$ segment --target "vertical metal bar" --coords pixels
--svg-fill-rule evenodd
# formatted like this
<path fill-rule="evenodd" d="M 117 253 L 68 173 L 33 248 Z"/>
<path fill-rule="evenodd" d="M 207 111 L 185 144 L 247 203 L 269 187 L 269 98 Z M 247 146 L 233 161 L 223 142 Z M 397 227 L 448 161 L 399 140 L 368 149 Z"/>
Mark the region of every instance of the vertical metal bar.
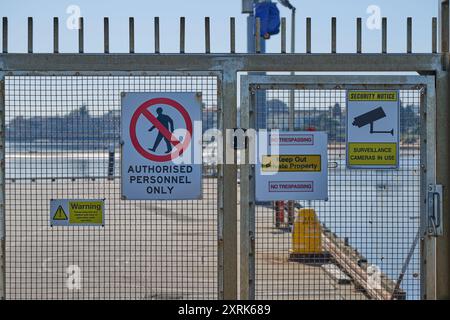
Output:
<path fill-rule="evenodd" d="M 295 130 L 295 90 L 290 90 L 289 95 L 289 116 L 288 123 L 290 132 Z M 295 52 L 295 43 L 296 37 L 295 39 L 296 21 L 296 10 L 297 9 L 293 8 L 291 14 L 292 19 L 291 42 L 291 53 L 294 54 Z M 291 218 L 293 214 L 294 208 L 294 202 L 289 200 L 288 205 L 288 215 L 289 223 L 293 222 Z M 291 76 L 295 76 L 295 72 L 291 72 Z"/>
<path fill-rule="evenodd" d="M 260 18 L 256 18 L 255 29 L 255 52 L 257 53 L 261 53 L 261 37 L 260 33 L 261 27 Z"/>
<path fill-rule="evenodd" d="M 444 193 L 443 198 L 444 208 L 442 225 L 444 234 L 436 239 L 436 299 L 450 299 L 450 279 L 448 270 L 450 270 L 450 212 L 449 208 L 450 198 L 450 180 L 450 171 L 449 164 L 450 152 L 448 124 L 450 120 L 450 115 L 449 111 L 450 101 L 449 89 L 450 81 L 450 74 L 446 71 L 449 67 L 449 61 L 448 57 L 449 47 L 449 31 L 450 27 L 449 14 L 449 0 L 441 0 L 440 11 L 440 44 L 441 52 L 445 53 L 444 60 L 443 71 L 437 72 L 436 77 L 437 103 L 437 119 L 436 126 L 437 130 L 436 135 L 437 139 L 436 172 L 436 182 L 444 186 Z"/>
<path fill-rule="evenodd" d="M 449 18 L 449 1 L 447 0 L 441 0 L 441 4 L 439 7 L 439 12 L 440 20 L 439 18 L 440 26 L 440 34 L 439 32 L 440 38 L 439 42 L 440 44 L 440 52 L 445 53 L 449 52 L 449 31 L 450 33 L 449 26 L 450 25 Z"/>
<path fill-rule="evenodd" d="M 248 149 L 241 151 L 241 160 L 245 156 L 240 166 L 240 299 L 245 300 L 251 300 L 255 298 L 254 265 L 254 243 L 255 239 L 254 234 L 254 227 L 252 224 L 255 209 L 254 204 L 254 175 L 253 173 L 254 167 L 249 160 L 252 159 L 251 150 L 255 148 L 255 140 L 251 141 L 248 136 Z M 240 110 L 241 122 L 241 127 L 248 128 L 247 133 L 255 128 L 255 111 L 254 103 L 255 91 L 250 85 L 246 76 L 241 76 L 241 106 Z"/>
<path fill-rule="evenodd" d="M 255 35 L 254 37 L 255 29 L 255 18 L 253 12 L 249 14 L 248 15 L 246 21 L 247 44 L 247 53 L 255 53 Z"/>
<path fill-rule="evenodd" d="M 255 177 L 255 165 L 250 164 L 249 167 L 248 182 L 249 186 L 248 191 L 248 227 L 249 254 L 249 299 L 254 300 L 256 299 L 256 229 L 256 224 L 255 220 L 256 204 Z M 252 94 L 250 101 L 249 128 L 257 128 L 256 99 L 256 94 Z M 249 161 L 251 157 L 249 154 Z"/>
<path fill-rule="evenodd" d="M 282 54 L 286 53 L 286 19 L 284 16 L 281 20 L 281 52 Z"/>
<path fill-rule="evenodd" d="M 79 54 L 84 53 L 84 21 L 83 17 L 80 17 L 79 20 L 79 40 Z"/>
<path fill-rule="evenodd" d="M 6 154 L 5 133 L 5 81 L 3 77 L 0 81 L 0 300 L 6 300 L 6 221 L 6 202 L 5 191 L 6 187 L 5 180 L 6 173 L 5 168 Z"/>
<path fill-rule="evenodd" d="M 388 18 L 384 17 L 382 19 L 382 53 L 385 54 L 387 53 L 387 19 Z"/>
<path fill-rule="evenodd" d="M 420 253 L 421 283 L 420 287 L 421 299 L 427 299 L 434 300 L 436 297 L 436 243 L 435 239 L 428 234 L 427 195 L 428 185 L 436 183 L 436 124 L 436 99 L 435 82 L 434 79 L 427 84 L 427 88 L 422 89 L 421 96 L 420 110 L 421 122 L 421 165 L 422 169 L 421 178 L 421 210 L 422 212 L 420 221 L 421 235 L 421 239 L 420 243 L 421 247 Z"/>
<path fill-rule="evenodd" d="M 224 192 L 223 169 L 223 165 L 220 161 L 217 166 L 217 221 L 218 225 L 217 230 L 217 265 L 218 297 L 219 301 L 224 299 L 224 232 L 223 226 L 224 220 L 224 211 L 223 196 Z M 218 102 L 217 111 L 217 127 L 219 132 L 223 132 L 224 125 L 223 116 L 224 116 L 223 109 L 224 98 L 223 97 L 223 91 L 224 87 L 223 82 L 223 74 L 217 78 L 217 87 L 223 89 L 218 92 L 217 104 Z M 218 138 L 217 150 L 224 150 L 223 145 L 223 140 Z"/>
<path fill-rule="evenodd" d="M 292 8 L 294 9 L 291 9 L 291 53 L 295 53 L 296 47 L 295 49 L 296 43 L 296 8 Z"/>
<path fill-rule="evenodd" d="M 362 18 L 357 18 L 357 27 L 356 25 L 357 31 L 357 41 L 356 39 L 357 44 L 357 48 L 356 50 L 358 54 L 362 53 Z"/>
<path fill-rule="evenodd" d="M 289 100 L 288 119 L 288 127 L 289 131 L 294 131 L 295 115 L 295 90 L 293 89 L 289 91 Z"/>
<path fill-rule="evenodd" d="M 230 19 L 230 51 L 231 53 L 235 53 L 236 52 L 235 45 L 235 19 L 236 18 L 232 17 Z"/>
<path fill-rule="evenodd" d="M 180 20 L 180 53 L 185 53 L 185 17 L 181 17 Z"/>
<path fill-rule="evenodd" d="M 309 16 L 306 20 L 306 53 L 310 54 L 311 52 L 311 19 Z"/>
<path fill-rule="evenodd" d="M 449 250 L 450 242 L 450 211 L 448 206 L 450 199 L 449 189 L 450 183 L 449 179 L 450 175 L 449 160 L 450 154 L 449 149 L 449 138 L 450 132 L 448 128 L 448 124 L 450 120 L 449 105 L 449 74 L 445 71 L 437 72 L 436 79 L 437 100 L 436 131 L 437 143 L 436 154 L 436 183 L 444 186 L 444 195 L 442 200 L 444 204 L 443 223 L 444 234 L 436 239 L 436 299 L 450 299 L 450 279 L 448 271 L 450 268 L 450 254 Z M 446 69 L 448 71 L 448 64 Z"/>
<path fill-rule="evenodd" d="M 32 17 L 28 17 L 28 53 L 33 53 L 33 19 Z"/>
<path fill-rule="evenodd" d="M 412 53 L 412 17 L 408 17 L 407 20 L 407 53 Z"/>
<path fill-rule="evenodd" d="M 209 17 L 205 17 L 205 53 L 208 54 L 210 53 L 210 19 Z"/>
<path fill-rule="evenodd" d="M 226 163 L 222 164 L 220 170 L 223 177 L 223 186 L 221 189 L 221 199 L 223 199 L 223 263 L 224 270 L 223 277 L 223 298 L 227 300 L 236 300 L 238 294 L 237 290 L 238 286 L 237 257 L 237 238 L 237 177 L 236 154 L 233 145 L 234 141 L 232 134 L 237 125 L 237 95 L 236 91 L 237 77 L 237 73 L 235 69 L 229 68 L 224 70 L 222 96 L 223 101 L 222 105 L 227 107 L 226 113 L 222 107 L 223 121 L 223 153 Z"/>
<path fill-rule="evenodd" d="M 104 53 L 108 54 L 110 52 L 109 45 L 109 19 L 108 17 L 104 17 Z"/>
<path fill-rule="evenodd" d="M 332 18 L 331 29 L 331 53 L 335 53 L 337 52 L 336 47 L 337 47 L 336 40 L 337 35 L 336 34 L 336 17 L 334 17 Z"/>
<path fill-rule="evenodd" d="M 59 22 L 57 17 L 54 17 L 53 22 L 53 53 L 59 53 Z"/>
<path fill-rule="evenodd" d="M 3 17 L 2 22 L 2 52 L 4 53 L 8 53 L 8 19 L 7 17 Z"/>
<path fill-rule="evenodd" d="M 434 17 L 432 19 L 432 53 L 437 53 L 438 51 L 438 39 L 437 26 L 438 24 L 437 19 L 438 18 Z"/>
<path fill-rule="evenodd" d="M 240 266 L 239 279 L 240 286 L 239 291 L 241 300 L 249 300 L 249 254 L 250 250 L 248 238 L 249 232 L 248 220 L 249 202 L 249 172 L 248 153 L 248 149 L 241 150 L 240 157 L 240 204 L 239 208 L 240 218 Z M 249 121 L 250 113 L 249 109 L 250 89 L 246 76 L 241 76 L 240 83 L 240 128 L 250 128 Z M 245 152 L 245 156 L 243 158 L 243 152 Z"/>
<path fill-rule="evenodd" d="M 159 17 L 155 17 L 154 20 L 154 29 L 155 53 L 159 54 L 160 52 L 160 30 Z"/>
<path fill-rule="evenodd" d="M 134 19 L 135 18 L 131 17 L 129 19 L 129 51 L 130 53 L 134 53 L 135 52 L 135 48 L 134 23 Z"/>
<path fill-rule="evenodd" d="M 295 89 L 289 91 L 289 130 L 294 131 L 295 121 Z M 291 27 L 291 53 L 294 54 L 295 52 L 296 36 L 296 8 L 292 8 L 291 13 L 291 20 L 292 18 Z M 294 202 L 289 200 L 288 205 L 288 215 L 289 223 L 293 223 L 292 218 L 294 214 Z M 291 76 L 295 76 L 295 72 L 291 72 Z"/>

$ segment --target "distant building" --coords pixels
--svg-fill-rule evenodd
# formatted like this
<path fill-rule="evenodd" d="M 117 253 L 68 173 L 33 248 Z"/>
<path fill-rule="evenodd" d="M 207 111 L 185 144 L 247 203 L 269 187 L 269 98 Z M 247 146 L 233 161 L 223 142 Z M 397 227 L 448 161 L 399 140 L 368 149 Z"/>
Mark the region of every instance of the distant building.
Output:
<path fill-rule="evenodd" d="M 19 116 L 11 120 L 7 126 L 6 135 L 7 142 L 27 142 L 46 141 L 56 143 L 78 143 L 80 147 L 103 148 L 120 141 L 120 110 L 111 110 L 100 116 L 91 116 L 86 106 L 82 106 L 63 116 L 38 116 L 27 118 Z M 313 128 L 318 131 L 327 131 L 330 141 L 345 142 L 346 123 L 345 110 L 337 103 L 332 106 L 316 108 L 302 108 L 297 105 L 294 114 L 294 130 L 304 131 Z M 289 109 L 287 103 L 277 99 L 272 99 L 265 102 L 266 108 L 264 114 L 257 115 L 257 122 L 258 128 L 289 130 Z M 400 111 L 401 127 L 401 138 L 404 143 L 415 143 L 419 134 L 419 126 L 420 118 L 417 105 L 407 105 L 402 107 Z M 218 111 L 216 107 L 207 107 L 203 105 L 203 132 L 210 129 L 219 128 L 218 121 Z"/>

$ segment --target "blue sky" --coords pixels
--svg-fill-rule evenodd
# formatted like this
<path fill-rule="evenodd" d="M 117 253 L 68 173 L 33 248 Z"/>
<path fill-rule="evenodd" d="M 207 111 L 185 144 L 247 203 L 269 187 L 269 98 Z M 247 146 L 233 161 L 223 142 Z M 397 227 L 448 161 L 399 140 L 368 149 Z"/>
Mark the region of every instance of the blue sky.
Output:
<path fill-rule="evenodd" d="M 128 52 L 128 17 L 135 16 L 136 42 L 136 53 L 153 52 L 153 16 L 159 16 L 161 20 L 161 51 L 169 53 L 178 51 L 179 39 L 179 16 L 186 16 L 186 52 L 202 52 L 204 48 L 204 16 L 211 16 L 212 52 L 227 52 L 229 48 L 229 17 L 236 16 L 237 40 L 237 52 L 246 52 L 246 22 L 245 15 L 241 14 L 241 0 L 163 0 L 120 0 L 41 0 L 37 1 L 25 0 L 0 0 L 0 15 L 9 17 L 9 52 L 26 52 L 27 44 L 27 16 L 34 16 L 34 44 L 35 52 L 52 52 L 52 17 L 56 16 L 60 18 L 60 52 L 77 52 L 77 31 L 66 28 L 66 21 L 70 15 L 65 12 L 70 5 L 80 6 L 81 14 L 85 19 L 85 52 L 103 52 L 103 16 L 110 16 L 110 52 Z M 363 17 L 363 52 L 379 52 L 381 48 L 381 30 L 370 30 L 364 26 L 369 15 L 366 11 L 370 5 L 380 6 L 382 16 L 388 17 L 388 52 L 404 52 L 406 48 L 406 17 L 413 16 L 413 52 L 431 52 L 431 18 L 438 15 L 438 0 L 290 0 L 297 8 L 297 52 L 305 52 L 305 17 L 312 17 L 312 52 L 330 52 L 330 18 L 336 16 L 338 20 L 338 52 L 355 52 L 355 17 Z M 268 52 L 280 52 L 280 37 L 275 35 L 268 43 L 267 48 Z M 281 15 L 287 17 L 289 31 L 290 25 L 290 11 L 280 5 Z"/>

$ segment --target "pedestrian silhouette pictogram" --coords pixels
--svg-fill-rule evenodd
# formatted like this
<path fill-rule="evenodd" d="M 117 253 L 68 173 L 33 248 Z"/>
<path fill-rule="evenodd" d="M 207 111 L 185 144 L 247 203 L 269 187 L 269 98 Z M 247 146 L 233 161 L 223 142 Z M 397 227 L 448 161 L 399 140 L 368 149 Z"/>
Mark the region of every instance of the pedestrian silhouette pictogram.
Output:
<path fill-rule="evenodd" d="M 168 130 L 171 134 L 174 130 L 174 127 L 172 118 L 167 115 L 163 114 L 163 110 L 161 107 L 157 108 L 157 112 L 158 116 L 156 118 L 162 126 Z M 168 149 L 164 152 L 167 154 L 172 152 L 172 147 L 171 142 L 167 137 L 163 135 L 159 129 L 158 130 L 158 134 L 154 143 L 153 148 L 149 148 L 149 150 L 155 152 L 157 149 L 163 138 L 166 144 L 167 148 Z M 154 124 L 149 130 L 150 132 L 154 130 L 156 127 Z"/>

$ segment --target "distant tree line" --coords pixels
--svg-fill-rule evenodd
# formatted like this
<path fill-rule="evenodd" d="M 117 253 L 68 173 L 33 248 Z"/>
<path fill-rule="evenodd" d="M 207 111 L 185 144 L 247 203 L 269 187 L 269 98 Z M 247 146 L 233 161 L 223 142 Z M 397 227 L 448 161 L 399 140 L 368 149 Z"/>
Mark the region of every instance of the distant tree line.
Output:
<path fill-rule="evenodd" d="M 97 143 L 101 142 L 108 143 L 118 142 L 120 138 L 120 110 L 113 110 L 99 116 L 92 116 L 85 105 L 65 115 L 59 116 L 40 116 L 28 117 L 18 116 L 11 120 L 7 126 L 6 137 L 9 142 L 31 142 L 41 140 L 55 142 L 89 142 Z M 337 103 L 326 108 L 315 108 L 295 109 L 294 130 L 306 130 L 313 129 L 319 131 L 327 131 L 330 141 L 337 142 L 345 142 L 346 128 L 345 109 Z M 279 99 L 267 100 L 264 113 L 260 112 L 257 117 L 258 127 L 272 129 L 289 130 L 289 112 L 288 105 Z M 415 143 L 419 136 L 419 121 L 418 106 L 409 105 L 401 107 L 400 113 L 401 125 L 401 138 L 404 143 Z M 203 131 L 217 127 L 217 112 L 207 111 L 203 113 Z"/>
<path fill-rule="evenodd" d="M 12 119 L 7 126 L 6 137 L 8 142 L 34 142 L 39 141 L 85 143 L 91 145 L 106 146 L 113 143 L 117 143 L 120 139 L 120 110 L 112 110 L 100 116 L 92 116 L 86 106 L 83 106 L 65 115 L 59 116 L 41 116 L 27 117 L 19 116 Z M 210 128 L 217 128 L 217 112 L 203 112 L 203 129 L 204 131 Z"/>
<path fill-rule="evenodd" d="M 294 112 L 294 129 L 300 131 L 312 130 L 321 131 L 326 131 L 328 134 L 329 141 L 336 142 L 346 142 L 346 114 L 345 110 L 338 102 L 333 105 L 323 108 L 296 108 Z M 279 99 L 267 100 L 265 108 L 268 112 L 258 116 L 258 127 L 263 128 L 289 130 L 289 112 L 288 105 Z M 420 117 L 418 111 L 418 106 L 411 105 L 401 106 L 400 113 L 400 129 L 401 139 L 403 143 L 416 143 L 419 137 Z"/>
<path fill-rule="evenodd" d="M 38 140 L 59 141 L 113 141 L 120 136 L 120 113 L 117 111 L 110 111 L 101 116 L 95 117 L 90 115 L 85 105 L 63 116 L 38 116 L 26 118 L 21 116 L 15 118 L 7 125 L 7 140 L 13 142 L 34 141 Z"/>

